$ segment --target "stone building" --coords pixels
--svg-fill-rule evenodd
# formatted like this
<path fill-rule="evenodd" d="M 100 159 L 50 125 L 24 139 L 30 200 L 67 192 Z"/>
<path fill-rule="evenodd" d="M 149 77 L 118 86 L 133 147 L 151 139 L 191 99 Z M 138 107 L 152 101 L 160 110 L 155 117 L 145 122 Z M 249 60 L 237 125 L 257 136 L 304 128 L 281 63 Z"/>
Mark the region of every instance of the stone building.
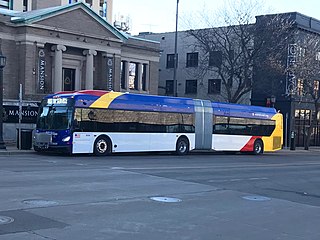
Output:
<path fill-rule="evenodd" d="M 211 56 L 216 59 L 217 55 L 222 54 L 221 51 L 204 52 L 199 46 L 196 39 L 188 34 L 188 31 L 179 31 L 177 35 L 177 78 L 177 96 L 211 100 L 211 101 L 226 102 L 226 88 L 222 83 L 221 77 L 219 75 L 215 69 L 215 71 L 207 70 L 215 67 L 211 60 Z M 159 95 L 174 95 L 174 84 L 173 80 L 174 72 L 174 62 L 175 32 L 157 33 L 144 32 L 139 34 L 139 37 L 160 42 L 161 53 L 159 75 Z M 250 104 L 250 91 L 240 99 L 239 103 L 246 104 Z M 205 31 L 210 31 L 210 29 L 202 29 Z"/>
<path fill-rule="evenodd" d="M 51 7 L 57 6 L 61 6 L 74 3 L 77 2 L 81 2 L 82 0 L 49 0 L 51 1 L 45 0 L 1 0 L 0 3 L 0 8 L 17 11 L 29 11 L 34 10 Z M 82 1 L 86 3 L 97 13 L 101 16 L 104 17 L 110 24 L 112 21 L 113 0 L 84 0 Z"/>
<path fill-rule="evenodd" d="M 77 3 L 25 12 L 19 12 L 0 9 L 0 33 L 2 53 L 7 57 L 7 64 L 4 70 L 4 87 L 3 91 L 5 107 L 16 105 L 19 93 L 19 84 L 23 85 L 23 98 L 26 106 L 33 107 L 33 103 L 41 100 L 44 95 L 54 92 L 87 89 L 99 89 L 130 92 L 150 94 L 157 94 L 158 86 L 159 42 L 136 38 L 117 30 L 82 1 Z M 4 138 L 8 140 L 14 138 L 16 125 L 10 125 L 17 123 L 8 122 L 12 114 L 17 111 L 5 112 Z"/>

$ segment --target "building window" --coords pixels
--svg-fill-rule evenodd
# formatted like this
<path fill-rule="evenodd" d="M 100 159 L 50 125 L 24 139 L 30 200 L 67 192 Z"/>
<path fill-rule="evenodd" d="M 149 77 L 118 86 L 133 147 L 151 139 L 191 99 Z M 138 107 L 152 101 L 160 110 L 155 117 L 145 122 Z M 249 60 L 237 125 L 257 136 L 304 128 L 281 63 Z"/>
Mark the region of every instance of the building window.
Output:
<path fill-rule="evenodd" d="M 221 67 L 222 63 L 222 51 L 211 51 L 209 54 L 209 66 L 217 67 Z"/>
<path fill-rule="evenodd" d="M 186 84 L 185 93 L 188 94 L 197 94 L 197 80 L 186 80 Z"/>
<path fill-rule="evenodd" d="M 165 94 L 168 95 L 172 95 L 174 91 L 174 84 L 173 80 L 166 80 L 166 87 L 165 91 L 166 90 Z"/>
<path fill-rule="evenodd" d="M 319 93 L 319 80 L 315 80 L 314 83 L 314 96 L 317 97 L 318 97 Z"/>
<path fill-rule="evenodd" d="M 10 0 L 1 0 L 0 3 L 0 8 L 10 9 L 10 7 L 12 4 Z"/>
<path fill-rule="evenodd" d="M 187 58 L 186 67 L 198 67 L 198 52 L 194 52 L 196 53 L 187 53 Z"/>
<path fill-rule="evenodd" d="M 167 54 L 167 59 L 166 68 L 174 68 L 174 54 Z M 177 64 L 178 62 L 178 53 L 177 55 Z"/>
<path fill-rule="evenodd" d="M 107 0 L 100 0 L 100 5 L 99 3 L 100 9 L 100 15 L 103 17 L 107 17 Z"/>
<path fill-rule="evenodd" d="M 129 65 L 129 89 L 132 90 L 138 90 L 138 64 L 133 62 L 130 62 Z"/>
<path fill-rule="evenodd" d="M 303 80 L 302 79 L 298 79 L 297 82 L 297 95 L 302 96 L 303 94 L 304 87 L 303 84 Z"/>
<path fill-rule="evenodd" d="M 295 130 L 297 134 L 296 138 L 296 142 L 297 146 L 302 146 L 305 141 L 305 134 L 306 126 L 310 126 L 313 112 L 311 110 L 307 109 L 296 109 L 295 112 Z"/>
<path fill-rule="evenodd" d="M 28 7 L 28 0 L 23 0 L 23 10 L 24 12 L 29 10 Z"/>
<path fill-rule="evenodd" d="M 208 94 L 220 94 L 221 90 L 221 79 L 209 79 L 208 82 Z"/>

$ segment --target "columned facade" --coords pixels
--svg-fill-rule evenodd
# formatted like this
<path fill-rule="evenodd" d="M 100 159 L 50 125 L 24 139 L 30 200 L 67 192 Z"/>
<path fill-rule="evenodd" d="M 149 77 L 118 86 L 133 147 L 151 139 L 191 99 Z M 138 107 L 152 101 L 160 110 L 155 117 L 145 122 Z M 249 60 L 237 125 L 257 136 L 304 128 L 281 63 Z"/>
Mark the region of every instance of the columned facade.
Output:
<path fill-rule="evenodd" d="M 143 61 L 136 59 L 132 59 L 124 58 L 121 62 L 121 73 L 120 77 L 121 77 L 120 81 L 121 91 L 131 92 L 146 93 L 150 93 L 150 62 Z"/>
<path fill-rule="evenodd" d="M 4 123 L 4 137 L 5 141 L 15 140 L 16 135 L 17 121 L 15 114 L 18 106 L 17 97 L 19 93 L 19 84 L 23 85 L 23 92 L 24 110 L 32 109 L 33 117 L 37 112 L 37 107 L 41 99 L 46 95 L 62 91 L 73 91 L 89 89 L 141 93 L 157 94 L 158 80 L 158 66 L 160 54 L 159 43 L 131 37 L 117 30 L 96 14 L 85 3 L 79 2 L 56 9 L 52 13 L 48 11 L 24 12 L 20 13 L 0 10 L 2 29 L 0 33 L 3 54 L 7 57 L 7 64 L 4 70 L 4 105 L 6 113 Z M 23 128 L 34 128 L 35 118 L 23 120 Z M 80 26 L 77 19 L 83 19 Z"/>

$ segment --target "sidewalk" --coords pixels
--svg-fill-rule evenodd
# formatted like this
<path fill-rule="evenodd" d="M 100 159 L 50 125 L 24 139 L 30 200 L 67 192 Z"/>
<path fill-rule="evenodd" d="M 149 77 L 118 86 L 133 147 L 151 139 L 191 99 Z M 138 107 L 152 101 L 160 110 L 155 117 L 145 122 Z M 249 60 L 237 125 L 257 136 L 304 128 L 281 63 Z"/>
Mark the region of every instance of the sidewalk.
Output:
<path fill-rule="evenodd" d="M 4 150 L 5 149 L 0 149 L 0 156 L 9 155 L 17 155 L 29 153 L 35 153 L 35 152 L 32 147 L 30 150 L 19 150 L 16 145 L 14 145 L 10 143 L 11 144 L 6 145 L 6 149 Z"/>
<path fill-rule="evenodd" d="M 320 155 L 320 146 L 313 146 L 309 147 L 309 150 L 304 150 L 304 147 L 296 147 L 296 150 L 290 150 L 289 146 L 288 148 L 285 148 L 279 151 L 283 152 L 292 152 L 303 153 L 314 152 L 312 153 L 317 152 L 319 152 Z"/>

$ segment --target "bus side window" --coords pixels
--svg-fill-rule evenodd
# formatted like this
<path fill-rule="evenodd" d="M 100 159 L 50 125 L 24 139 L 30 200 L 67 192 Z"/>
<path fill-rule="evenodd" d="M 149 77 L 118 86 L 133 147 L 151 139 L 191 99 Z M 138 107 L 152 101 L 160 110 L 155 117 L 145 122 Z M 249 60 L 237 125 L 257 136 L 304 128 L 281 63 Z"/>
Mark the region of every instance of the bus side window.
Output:
<path fill-rule="evenodd" d="M 214 133 L 217 134 L 227 134 L 229 133 L 229 129 L 227 124 L 218 124 L 214 125 Z"/>

